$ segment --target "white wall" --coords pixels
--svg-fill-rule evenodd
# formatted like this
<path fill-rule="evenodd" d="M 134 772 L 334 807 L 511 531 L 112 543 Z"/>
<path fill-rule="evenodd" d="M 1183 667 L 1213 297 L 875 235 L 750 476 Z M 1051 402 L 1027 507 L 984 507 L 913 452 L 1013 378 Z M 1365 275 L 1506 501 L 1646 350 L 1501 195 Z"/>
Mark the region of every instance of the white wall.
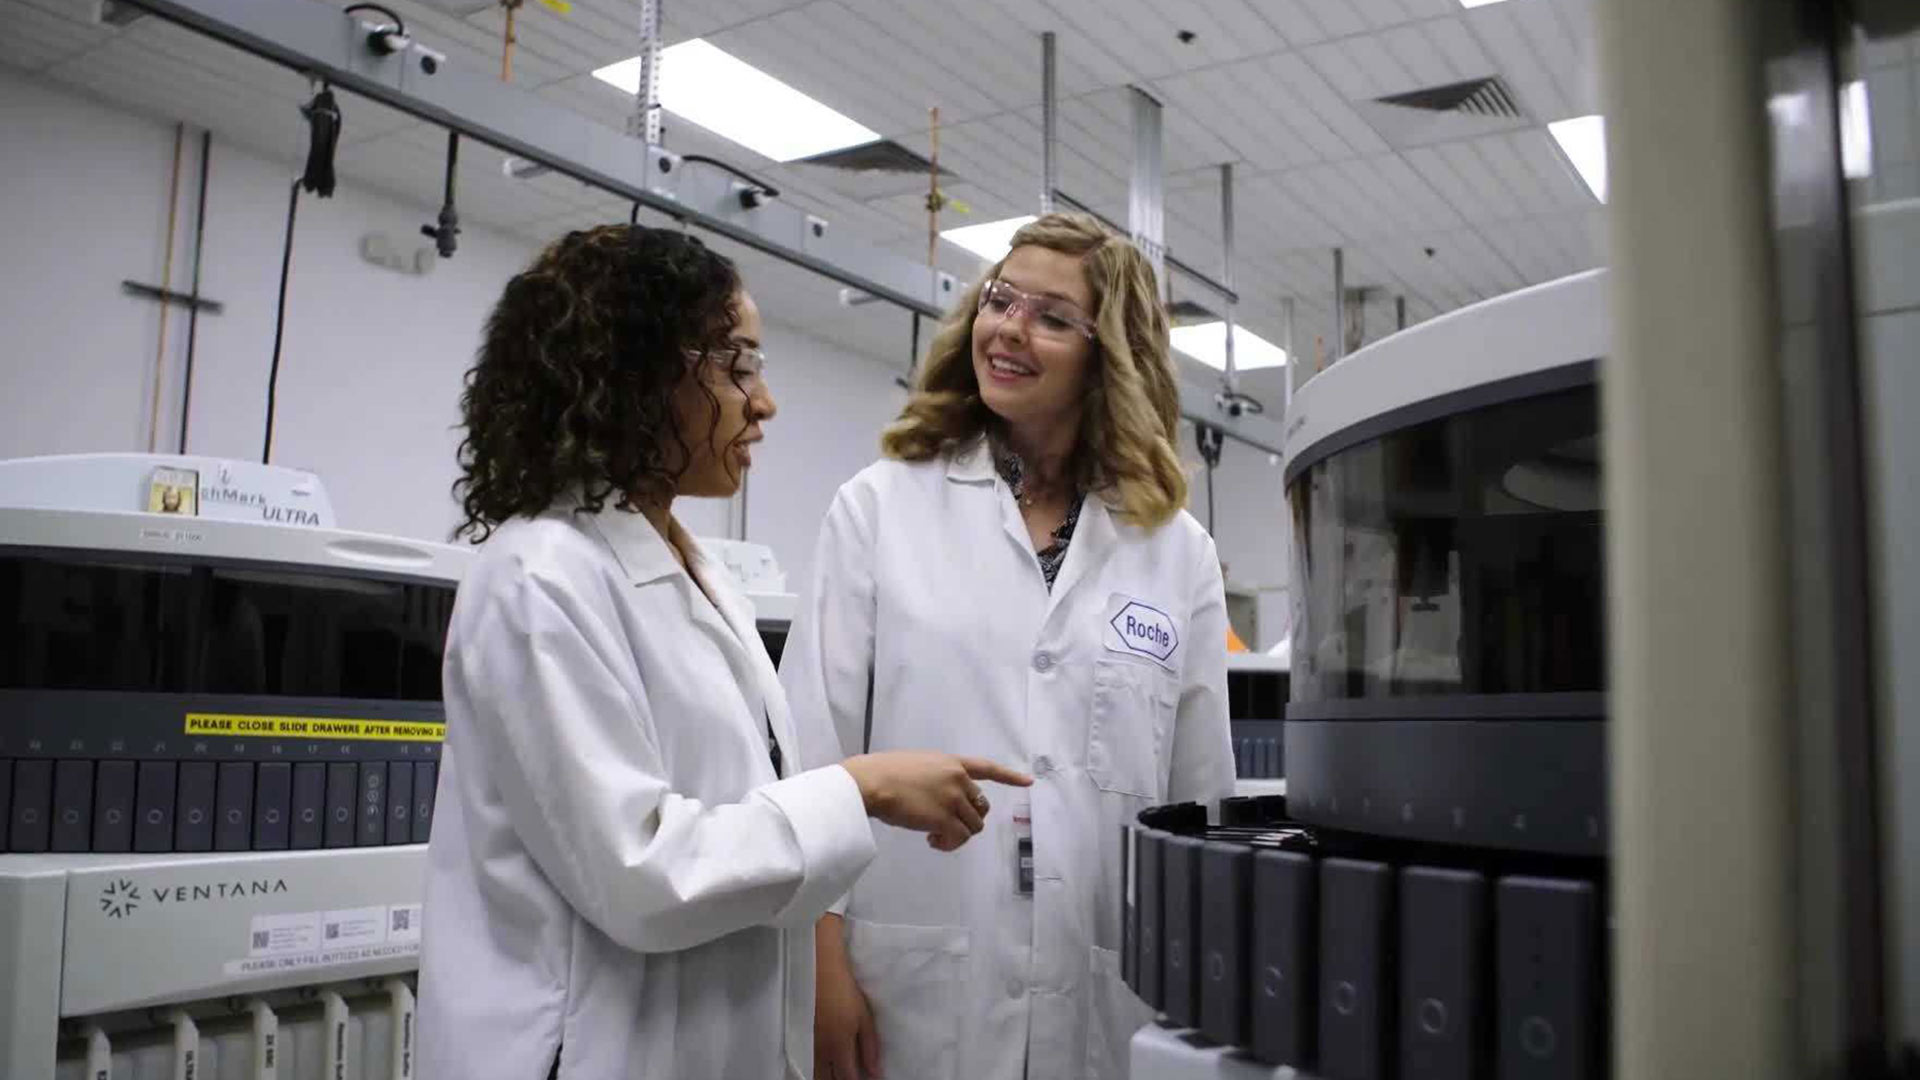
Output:
<path fill-rule="evenodd" d="M 8 330 L 0 364 L 0 456 L 147 449 L 160 305 L 123 294 L 120 280 L 161 281 L 174 128 L 0 70 L 0 283 L 0 325 Z M 507 279 L 536 253 L 528 240 L 467 224 L 456 256 L 419 278 L 373 267 L 357 254 L 361 235 L 377 230 L 411 246 L 431 211 L 343 183 L 331 201 L 303 195 L 299 205 L 278 395 L 273 461 L 314 470 L 325 480 L 343 528 L 444 540 L 459 518 L 448 490 L 456 475 L 458 396 L 486 314 Z M 291 167 L 225 145 L 215 133 L 201 291 L 226 309 L 199 319 L 187 450 L 256 461 L 260 451 Z M 877 455 L 877 434 L 902 401 L 891 367 L 782 326 L 779 309 L 764 310 L 771 379 L 782 408 L 759 455 L 748 500 L 748 537 L 771 544 L 793 583 L 804 579 L 819 520 L 835 487 Z M 170 314 L 158 449 L 175 447 L 186 336 L 185 312 L 177 308 Z M 189 130 L 183 160 L 172 286 L 184 293 L 190 271 L 198 134 Z M 727 503 L 689 500 L 676 509 L 691 531 L 726 536 L 733 516 Z"/>
<path fill-rule="evenodd" d="M 1230 588 L 1250 589 L 1259 593 L 1257 640 L 1245 641 L 1255 651 L 1265 651 L 1287 636 L 1290 620 L 1286 589 L 1290 573 L 1290 524 L 1282 486 L 1283 469 L 1277 460 L 1266 452 L 1230 439 L 1225 442 L 1213 479 L 1213 534 Z M 1192 424 L 1181 423 L 1181 456 L 1189 467 L 1190 486 L 1189 511 L 1205 526 L 1208 522 L 1207 476 L 1195 446 Z"/>
<path fill-rule="evenodd" d="M 156 124 L 100 109 L 80 109 L 72 101 L 0 71 L 0 264 L 0 351 L 1 455 L 146 449 L 149 385 L 158 328 L 158 305 L 122 295 L 122 279 L 159 282 L 166 209 L 164 176 L 171 160 L 171 133 Z"/>

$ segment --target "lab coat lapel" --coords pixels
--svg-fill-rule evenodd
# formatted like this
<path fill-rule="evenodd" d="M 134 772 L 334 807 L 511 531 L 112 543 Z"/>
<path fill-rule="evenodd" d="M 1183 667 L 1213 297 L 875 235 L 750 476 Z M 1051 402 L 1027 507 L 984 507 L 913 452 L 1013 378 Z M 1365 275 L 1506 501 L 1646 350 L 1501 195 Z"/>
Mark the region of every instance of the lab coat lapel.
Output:
<path fill-rule="evenodd" d="M 675 543 L 687 553 L 696 579 L 682 568 L 667 540 L 642 516 L 608 507 L 591 519 L 635 587 L 658 586 L 674 588 L 693 623 L 718 645 L 730 670 L 734 672 L 751 706 L 763 708 L 774 725 L 784 761 L 791 761 L 793 737 L 772 667 L 759 640 L 750 604 L 738 594 L 727 571 L 712 560 L 674 518 L 668 526 Z"/>
<path fill-rule="evenodd" d="M 992 511 L 1000 517 L 1002 529 L 1030 563 L 1034 558 L 1032 542 L 1016 502 L 994 469 L 986 438 L 980 437 L 955 452 L 949 461 L 947 475 L 951 481 L 984 486 L 992 493 Z"/>
<path fill-rule="evenodd" d="M 749 673 L 754 694 L 763 708 L 780 750 L 783 771 L 791 773 L 798 763 L 796 737 L 776 671 L 759 637 L 756 612 L 750 600 L 742 594 L 724 566 L 709 558 L 697 543 L 688 542 L 695 553 L 691 561 L 694 573 L 713 603 L 727 630 L 729 660 L 736 668 Z"/>
<path fill-rule="evenodd" d="M 1095 578 L 1118 542 L 1117 527 L 1104 501 L 1098 495 L 1088 494 L 1085 499 L 1076 528 L 1052 592 L 1050 610 L 1058 610 L 1078 585 Z"/>

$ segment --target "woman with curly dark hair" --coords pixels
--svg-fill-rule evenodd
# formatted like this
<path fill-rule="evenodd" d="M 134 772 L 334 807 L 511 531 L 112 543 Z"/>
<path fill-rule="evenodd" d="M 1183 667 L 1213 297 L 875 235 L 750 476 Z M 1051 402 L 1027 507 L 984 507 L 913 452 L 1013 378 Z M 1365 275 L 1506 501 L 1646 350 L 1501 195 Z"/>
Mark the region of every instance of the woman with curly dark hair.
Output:
<path fill-rule="evenodd" d="M 671 516 L 675 497 L 732 495 L 776 406 L 763 376 L 760 317 L 733 264 L 681 232 L 613 225 L 565 236 L 507 284 L 466 385 L 459 494 L 467 516 L 460 532 L 485 543 L 459 591 L 448 640 L 444 691 L 449 731 L 428 868 L 421 976 L 420 1065 L 426 1078 L 652 1078 L 809 1076 L 812 1064 L 813 922 L 853 883 L 875 851 L 870 818 L 928 833 L 932 846 L 952 851 L 981 829 L 988 804 L 975 780 L 1023 784 L 1027 778 L 981 760 L 918 752 L 869 755 L 840 763 L 832 732 L 796 730 L 747 601 Z"/>

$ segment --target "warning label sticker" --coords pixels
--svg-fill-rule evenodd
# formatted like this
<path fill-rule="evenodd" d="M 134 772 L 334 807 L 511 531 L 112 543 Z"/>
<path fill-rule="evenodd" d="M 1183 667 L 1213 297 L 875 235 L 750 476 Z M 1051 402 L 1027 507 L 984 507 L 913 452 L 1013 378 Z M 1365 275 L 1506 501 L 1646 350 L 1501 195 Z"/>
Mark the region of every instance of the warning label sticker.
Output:
<path fill-rule="evenodd" d="M 229 976 L 245 976 L 280 973 L 417 956 L 420 949 L 418 941 L 409 943 L 349 948 L 294 955 L 227 961 L 222 970 Z"/>
<path fill-rule="evenodd" d="M 214 736 L 270 738 L 338 739 L 379 741 L 444 742 L 445 725 L 441 723 L 335 718 L 254 716 L 201 713 L 188 713 L 185 718 L 184 733 L 191 736 Z"/>
<path fill-rule="evenodd" d="M 419 955 L 421 904 L 372 907 L 337 911 L 291 913 L 256 916 L 249 921 L 248 957 L 224 962 L 223 969 L 228 976 L 253 976 L 388 960 Z"/>

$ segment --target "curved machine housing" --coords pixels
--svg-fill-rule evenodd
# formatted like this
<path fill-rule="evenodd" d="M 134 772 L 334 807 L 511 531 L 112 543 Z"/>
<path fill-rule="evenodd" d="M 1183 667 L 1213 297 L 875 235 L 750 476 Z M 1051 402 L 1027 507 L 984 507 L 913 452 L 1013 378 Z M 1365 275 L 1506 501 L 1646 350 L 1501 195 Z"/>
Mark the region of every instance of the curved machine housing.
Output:
<path fill-rule="evenodd" d="M 1605 675 L 1601 476 L 1596 379 L 1606 347 L 1605 277 L 1596 271 L 1464 308 L 1386 339 L 1313 376 L 1288 408 L 1286 483 L 1294 553 L 1291 693 L 1283 723 L 1285 794 L 1225 801 L 1215 817 L 1192 803 L 1148 810 L 1126 831 L 1121 970 L 1129 985 L 1176 1028 L 1197 1029 L 1198 1041 L 1153 1027 L 1134 1039 L 1134 1075 L 1361 1078 L 1584 1080 L 1607 1073 Z"/>
<path fill-rule="evenodd" d="M 1305 383 L 1289 409 L 1286 482 L 1294 541 L 1293 674 L 1285 735 L 1290 811 L 1295 820 L 1338 829 L 1476 847 L 1598 857 L 1606 852 L 1604 737 L 1606 657 L 1597 371 L 1604 348 L 1604 272 L 1592 272 L 1487 301 L 1382 341 Z"/>

